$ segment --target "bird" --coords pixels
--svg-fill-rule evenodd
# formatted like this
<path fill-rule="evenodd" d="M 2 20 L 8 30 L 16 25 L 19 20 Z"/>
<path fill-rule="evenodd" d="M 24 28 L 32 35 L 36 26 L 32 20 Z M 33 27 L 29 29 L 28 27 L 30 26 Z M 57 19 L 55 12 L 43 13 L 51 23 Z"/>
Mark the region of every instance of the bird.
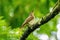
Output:
<path fill-rule="evenodd" d="M 21 27 L 21 29 L 25 27 L 24 26 L 27 24 L 32 25 L 34 24 L 35 15 L 34 17 L 34 11 L 30 12 L 29 16 L 26 18 Z"/>

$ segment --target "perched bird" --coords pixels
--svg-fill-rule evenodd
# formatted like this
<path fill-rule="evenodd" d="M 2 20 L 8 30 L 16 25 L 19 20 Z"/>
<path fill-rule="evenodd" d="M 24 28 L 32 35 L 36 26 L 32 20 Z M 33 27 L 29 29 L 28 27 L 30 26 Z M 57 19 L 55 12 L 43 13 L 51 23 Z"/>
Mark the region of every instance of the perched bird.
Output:
<path fill-rule="evenodd" d="M 33 25 L 34 24 L 34 20 L 35 16 L 34 17 L 34 12 L 33 10 L 23 23 L 21 27 L 22 29 L 26 24 Z"/>

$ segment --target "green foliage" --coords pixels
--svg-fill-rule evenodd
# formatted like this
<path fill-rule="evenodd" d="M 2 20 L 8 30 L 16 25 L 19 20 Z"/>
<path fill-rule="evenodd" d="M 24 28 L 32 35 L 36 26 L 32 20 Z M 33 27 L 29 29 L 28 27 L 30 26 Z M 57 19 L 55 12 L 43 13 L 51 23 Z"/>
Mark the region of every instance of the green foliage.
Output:
<path fill-rule="evenodd" d="M 12 30 L 9 25 L 9 28 L 6 22 L 7 21 L 3 19 L 3 16 L 0 16 L 0 40 L 15 40 L 19 39 L 20 36 L 19 35 L 18 29 L 17 28 Z"/>
<path fill-rule="evenodd" d="M 54 4 L 58 1 L 56 0 L 0 0 L 0 40 L 19 40 L 20 37 L 24 31 L 22 32 L 21 30 L 19 34 L 19 30 L 18 32 L 20 26 L 21 26 L 24 21 L 28 16 L 31 11 L 34 10 L 34 13 L 36 18 L 40 18 L 46 15 L 50 10 L 50 8 L 54 6 Z M 56 24 L 57 26 L 57 19 L 60 18 L 60 17 L 58 14 L 56 17 L 47 23 L 42 26 L 41 27 L 39 31 L 36 32 L 40 33 L 44 33 L 50 36 L 51 36 L 51 32 L 53 31 L 57 31 Z M 38 38 L 37 38 L 32 34 L 26 39 L 29 40 L 38 40 Z"/>
<path fill-rule="evenodd" d="M 29 40 L 37 40 L 39 39 L 32 34 L 30 34 L 30 36 L 26 39 Z"/>

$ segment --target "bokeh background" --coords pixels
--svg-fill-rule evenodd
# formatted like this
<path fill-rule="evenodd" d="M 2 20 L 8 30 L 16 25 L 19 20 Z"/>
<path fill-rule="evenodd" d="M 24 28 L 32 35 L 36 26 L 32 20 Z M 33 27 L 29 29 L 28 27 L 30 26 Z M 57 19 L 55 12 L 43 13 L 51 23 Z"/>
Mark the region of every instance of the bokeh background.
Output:
<path fill-rule="evenodd" d="M 25 19 L 26 19 L 31 11 L 34 10 L 34 13 L 35 17 L 39 19 L 47 14 L 52 11 L 53 6 L 54 6 L 57 1 L 58 0 L 0 0 L 0 40 L 19 40 L 20 37 L 24 31 L 19 31 L 20 28 Z M 39 28 L 37 29 L 32 33 L 28 36 L 27 40 L 60 40 L 60 14 L 58 14 L 58 15 L 47 23 L 43 25 Z M 36 18 L 36 20 L 37 20 L 37 19 Z M 19 34 L 19 32 L 20 32 L 20 33 Z"/>

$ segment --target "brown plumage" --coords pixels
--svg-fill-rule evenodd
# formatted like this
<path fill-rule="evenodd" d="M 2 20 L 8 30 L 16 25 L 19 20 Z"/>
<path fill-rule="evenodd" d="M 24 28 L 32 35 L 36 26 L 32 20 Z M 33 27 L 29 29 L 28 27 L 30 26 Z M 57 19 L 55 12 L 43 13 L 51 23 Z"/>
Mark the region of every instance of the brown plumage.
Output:
<path fill-rule="evenodd" d="M 23 23 L 21 27 L 24 27 L 24 25 L 29 23 L 30 21 L 34 19 L 34 13 L 33 10 Z"/>

